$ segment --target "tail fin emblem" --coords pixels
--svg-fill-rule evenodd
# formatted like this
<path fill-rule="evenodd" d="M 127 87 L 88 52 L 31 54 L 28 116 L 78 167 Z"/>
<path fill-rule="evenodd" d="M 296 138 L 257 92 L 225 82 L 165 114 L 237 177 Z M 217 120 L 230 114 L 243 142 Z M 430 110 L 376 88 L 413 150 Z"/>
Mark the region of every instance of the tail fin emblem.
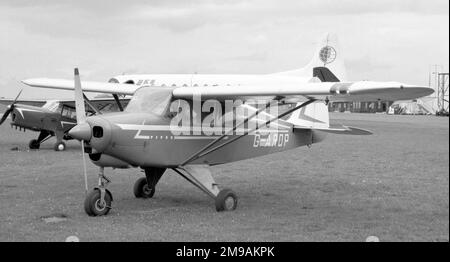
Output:
<path fill-rule="evenodd" d="M 336 50 L 332 47 L 327 45 L 320 50 L 319 55 L 320 59 L 324 64 L 325 65 L 333 62 L 336 58 Z"/>

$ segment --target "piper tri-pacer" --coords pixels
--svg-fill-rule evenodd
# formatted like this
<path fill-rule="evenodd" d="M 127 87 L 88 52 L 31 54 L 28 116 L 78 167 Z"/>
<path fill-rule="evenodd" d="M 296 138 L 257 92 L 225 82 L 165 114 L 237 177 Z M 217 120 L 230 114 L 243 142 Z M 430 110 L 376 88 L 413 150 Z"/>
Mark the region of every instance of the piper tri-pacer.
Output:
<path fill-rule="evenodd" d="M 139 167 L 145 171 L 145 177 L 138 179 L 134 186 L 134 193 L 137 198 L 150 198 L 154 195 L 156 185 L 166 170 L 171 169 L 213 198 L 217 212 L 234 210 L 238 203 L 236 193 L 229 189 L 221 189 L 214 180 L 208 167 L 288 150 L 322 141 L 326 133 L 364 135 L 372 133 L 362 129 L 343 126 L 330 126 L 327 102 L 332 101 L 389 101 L 413 99 L 431 94 L 433 90 L 427 87 L 409 85 L 396 82 L 345 81 L 343 66 L 335 42 L 328 36 L 321 43 L 312 61 L 304 68 L 287 72 L 265 75 L 123 75 L 112 78 L 109 83 L 93 82 L 82 82 L 76 68 L 74 80 L 41 78 L 24 80 L 25 84 L 36 87 L 75 90 L 77 125 L 69 131 L 70 136 L 81 141 L 84 152 L 88 153 L 91 161 L 99 167 L 98 185 L 87 194 L 84 204 L 85 212 L 90 216 L 107 215 L 111 208 L 112 194 L 106 187 L 110 181 L 104 174 L 104 167 L 121 168 Z M 97 92 L 133 96 L 124 112 L 113 113 L 86 117 L 84 109 L 83 92 Z M 279 105 L 292 104 L 278 111 Z"/>

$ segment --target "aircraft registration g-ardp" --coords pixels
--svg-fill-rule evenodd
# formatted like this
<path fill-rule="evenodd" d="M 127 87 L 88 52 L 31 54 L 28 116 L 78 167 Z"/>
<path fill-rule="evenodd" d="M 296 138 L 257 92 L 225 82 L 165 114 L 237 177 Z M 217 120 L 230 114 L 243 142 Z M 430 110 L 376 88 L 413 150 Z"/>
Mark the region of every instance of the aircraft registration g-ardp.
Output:
<path fill-rule="evenodd" d="M 433 90 L 427 87 L 403 84 L 398 82 L 346 81 L 342 58 L 335 38 L 328 35 L 321 42 L 312 60 L 305 68 L 284 72 L 265 75 L 122 75 L 112 78 L 109 83 L 93 82 L 81 82 L 77 68 L 73 80 L 43 78 L 23 80 L 29 86 L 70 90 L 75 90 L 77 125 L 68 132 L 70 136 L 81 141 L 82 146 L 94 164 L 100 167 L 98 186 L 87 194 L 84 204 L 86 213 L 92 216 L 106 215 L 111 208 L 112 194 L 106 187 L 110 180 L 104 176 L 104 167 L 121 168 L 139 167 L 144 170 L 146 176 L 138 179 L 134 186 L 134 195 L 139 198 L 151 198 L 154 194 L 157 183 L 167 169 L 172 169 L 214 199 L 217 211 L 235 210 L 238 204 L 236 193 L 229 189 L 221 189 L 214 180 L 208 167 L 288 150 L 322 141 L 326 133 L 363 135 L 371 133 L 362 129 L 343 126 L 330 126 L 327 102 L 332 101 L 389 101 L 413 99 L 431 94 Z M 83 92 L 97 92 L 133 96 L 124 112 L 120 112 L 86 117 L 84 107 Z"/>

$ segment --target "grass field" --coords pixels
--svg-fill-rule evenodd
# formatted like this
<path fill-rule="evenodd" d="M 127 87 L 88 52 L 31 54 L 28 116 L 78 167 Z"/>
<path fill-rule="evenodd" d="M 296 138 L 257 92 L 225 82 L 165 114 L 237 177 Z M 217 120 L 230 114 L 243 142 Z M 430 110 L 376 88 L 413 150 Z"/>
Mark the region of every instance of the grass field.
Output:
<path fill-rule="evenodd" d="M 430 116 L 395 116 L 368 114 L 330 114 L 334 122 L 365 128 L 374 132 L 373 136 L 347 136 L 329 135 L 322 143 L 260 158 L 223 165 L 211 168 L 217 182 L 236 191 L 239 197 L 239 207 L 235 212 L 216 213 L 213 201 L 196 188 L 174 173 L 166 173 L 158 184 L 155 196 L 152 200 L 134 199 L 132 187 L 136 179 L 143 175 L 138 169 L 106 171 L 113 182 L 109 187 L 114 197 L 113 208 L 107 217 L 88 217 L 83 210 L 84 188 L 81 153 L 77 142 L 70 141 L 66 152 L 53 152 L 54 139 L 44 143 L 39 151 L 27 151 L 28 141 L 38 135 L 33 132 L 21 132 L 11 129 L 8 122 L 0 127 L 0 241 L 64 241 L 68 236 L 75 235 L 82 241 L 364 241 L 368 236 L 375 235 L 382 241 L 449 241 L 449 119 Z M 97 167 L 88 162 L 89 182 L 92 187 L 96 182 Z M 65 221 L 45 221 L 43 217 L 65 215 Z M 20 150 L 10 150 L 16 146 Z"/>

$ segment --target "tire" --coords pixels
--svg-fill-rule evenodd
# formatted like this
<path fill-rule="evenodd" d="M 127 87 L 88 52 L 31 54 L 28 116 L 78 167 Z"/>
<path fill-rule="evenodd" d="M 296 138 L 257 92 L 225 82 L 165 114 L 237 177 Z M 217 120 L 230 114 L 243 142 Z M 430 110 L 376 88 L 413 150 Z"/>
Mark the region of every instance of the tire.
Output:
<path fill-rule="evenodd" d="M 40 143 L 35 139 L 34 139 L 30 141 L 29 144 L 29 148 L 32 149 L 39 149 L 40 147 Z"/>
<path fill-rule="evenodd" d="M 219 193 L 215 199 L 215 201 L 216 211 L 220 212 L 225 211 L 231 211 L 236 209 L 237 208 L 238 200 L 236 193 L 230 189 L 224 189 L 219 192 Z"/>
<path fill-rule="evenodd" d="M 54 149 L 56 151 L 64 151 L 66 148 L 66 144 L 63 142 L 57 142 L 56 144 L 55 142 Z"/>
<path fill-rule="evenodd" d="M 86 213 L 90 216 L 100 216 L 107 215 L 109 212 L 111 208 L 112 197 L 110 192 L 108 191 L 105 192 L 105 199 L 106 205 L 102 206 L 100 203 L 100 196 L 101 194 L 99 189 L 94 189 L 87 195 L 84 204 L 84 208 Z"/>
<path fill-rule="evenodd" d="M 140 177 L 135 183 L 133 189 L 134 194 L 136 198 L 152 198 L 155 193 L 155 187 L 149 187 L 147 181 L 148 180 L 144 177 Z"/>

